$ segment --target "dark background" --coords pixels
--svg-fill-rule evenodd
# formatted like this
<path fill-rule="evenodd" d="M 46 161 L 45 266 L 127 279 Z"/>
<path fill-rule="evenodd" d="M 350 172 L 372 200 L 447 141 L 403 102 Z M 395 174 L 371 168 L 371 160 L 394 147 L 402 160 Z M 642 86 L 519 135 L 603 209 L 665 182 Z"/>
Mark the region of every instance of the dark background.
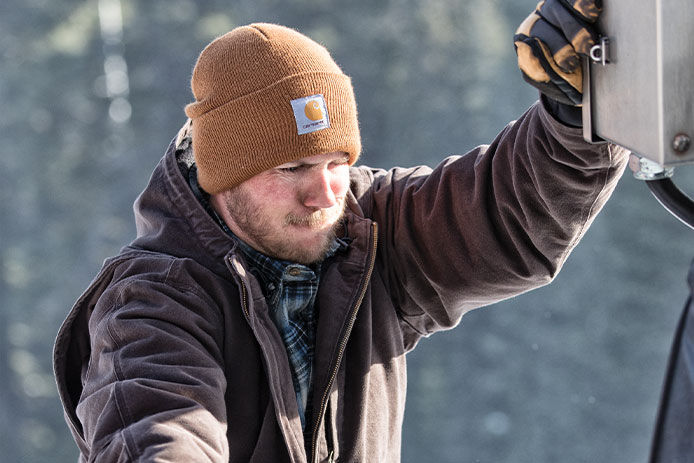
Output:
<path fill-rule="evenodd" d="M 184 121 L 183 106 L 192 100 L 188 82 L 198 53 L 210 40 L 236 26 L 256 21 L 277 22 L 296 28 L 327 46 L 346 73 L 352 76 L 357 97 L 364 147 L 361 163 L 381 167 L 434 164 L 449 154 L 461 153 L 490 140 L 510 120 L 522 113 L 538 96 L 518 75 L 512 44 L 513 30 L 534 7 L 536 0 L 403 0 L 395 1 L 243 0 L 234 2 L 177 0 L 3 0 L 0 4 L 0 446 L 2 462 L 73 462 L 78 454 L 63 420 L 51 370 L 51 347 L 60 322 L 104 261 L 134 236 L 131 206 L 167 145 Z M 409 391 L 403 438 L 403 462 L 646 462 L 671 335 L 688 293 L 684 278 L 693 255 L 692 232 L 661 209 L 642 183 L 626 174 L 606 207 L 552 285 L 464 316 L 462 326 L 424 341 L 409 357 Z M 691 168 L 678 169 L 675 179 L 686 189 L 694 190 Z"/>

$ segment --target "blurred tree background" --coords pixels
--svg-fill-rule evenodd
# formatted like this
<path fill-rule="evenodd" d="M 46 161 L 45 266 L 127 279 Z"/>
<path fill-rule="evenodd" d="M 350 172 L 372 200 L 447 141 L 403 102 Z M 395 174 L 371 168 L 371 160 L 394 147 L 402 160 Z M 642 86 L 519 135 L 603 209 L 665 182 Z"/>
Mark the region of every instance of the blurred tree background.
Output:
<path fill-rule="evenodd" d="M 537 0 L 350 0 L 242 0 L 231 2 L 212 0 L 4 0 L 0 5 L 0 218 L 0 460 L 8 462 L 75 462 L 77 452 L 63 419 L 51 371 L 51 347 L 60 323 L 107 256 L 113 255 L 135 235 L 130 206 L 184 118 L 183 106 L 192 100 L 188 82 L 198 53 L 210 40 L 236 26 L 256 21 L 276 22 L 294 27 L 326 45 L 344 70 L 354 78 L 364 145 L 363 164 L 378 166 L 429 164 L 487 141 L 535 100 L 537 93 L 522 81 L 516 69 L 512 33 Z M 467 315 L 459 328 L 424 341 L 410 356 L 409 391 L 403 439 L 403 462 L 637 462 L 646 460 L 671 336 L 688 292 L 684 279 L 694 251 L 691 232 L 661 209 L 642 184 L 628 175 L 553 285 Z M 694 191 L 694 182 L 684 167 L 678 182 Z"/>

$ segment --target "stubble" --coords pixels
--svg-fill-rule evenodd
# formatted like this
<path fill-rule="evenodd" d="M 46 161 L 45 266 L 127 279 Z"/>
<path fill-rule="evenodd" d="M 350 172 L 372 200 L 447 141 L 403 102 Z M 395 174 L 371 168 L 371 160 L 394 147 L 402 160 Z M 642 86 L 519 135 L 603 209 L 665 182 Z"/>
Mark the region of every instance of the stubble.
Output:
<path fill-rule="evenodd" d="M 245 239 L 250 245 L 266 255 L 283 260 L 309 265 L 323 260 L 335 238 L 335 231 L 344 212 L 345 204 L 344 198 L 339 206 L 329 209 L 321 209 L 303 214 L 287 213 L 282 223 L 273 224 L 273 219 L 265 211 L 264 204 L 259 204 L 240 186 L 226 192 L 223 199 L 225 208 L 234 221 L 237 227 L 246 235 Z M 295 226 L 317 232 L 315 243 L 299 242 L 292 230 Z M 329 228 L 322 230 L 326 223 L 333 223 Z"/>

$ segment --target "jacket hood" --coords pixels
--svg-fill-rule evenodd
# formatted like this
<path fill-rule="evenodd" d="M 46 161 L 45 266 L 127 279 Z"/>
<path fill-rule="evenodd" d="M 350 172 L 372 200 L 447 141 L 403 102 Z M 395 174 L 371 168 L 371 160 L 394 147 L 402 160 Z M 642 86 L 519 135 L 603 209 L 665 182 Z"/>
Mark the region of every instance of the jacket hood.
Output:
<path fill-rule="evenodd" d="M 191 137 L 179 135 L 176 139 L 172 140 L 162 158 L 154 170 L 147 186 L 134 203 L 134 211 L 137 234 L 136 239 L 122 251 L 143 250 L 171 255 L 175 257 L 186 257 L 195 256 L 196 260 L 205 259 L 204 266 L 221 272 L 225 271 L 223 258 L 235 245 L 234 240 L 224 232 L 195 196 L 186 177 L 193 162 Z"/>

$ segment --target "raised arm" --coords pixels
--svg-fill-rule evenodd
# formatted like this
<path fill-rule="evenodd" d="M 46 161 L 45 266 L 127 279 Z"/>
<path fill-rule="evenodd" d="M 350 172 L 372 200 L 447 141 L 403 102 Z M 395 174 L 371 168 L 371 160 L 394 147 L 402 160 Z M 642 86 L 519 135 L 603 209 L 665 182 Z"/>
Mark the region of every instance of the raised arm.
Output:
<path fill-rule="evenodd" d="M 361 169 L 356 175 L 355 190 L 366 213 L 380 224 L 380 252 L 378 262 L 389 277 L 387 283 L 403 318 L 421 335 L 454 326 L 465 311 L 511 297 L 551 281 L 612 192 L 627 162 L 627 151 L 612 145 L 589 145 L 583 141 L 580 129 L 566 126 L 555 120 L 539 102 L 515 122 L 506 127 L 490 145 L 477 148 L 466 155 L 447 158 L 433 170 L 426 167 L 385 171 Z"/>

